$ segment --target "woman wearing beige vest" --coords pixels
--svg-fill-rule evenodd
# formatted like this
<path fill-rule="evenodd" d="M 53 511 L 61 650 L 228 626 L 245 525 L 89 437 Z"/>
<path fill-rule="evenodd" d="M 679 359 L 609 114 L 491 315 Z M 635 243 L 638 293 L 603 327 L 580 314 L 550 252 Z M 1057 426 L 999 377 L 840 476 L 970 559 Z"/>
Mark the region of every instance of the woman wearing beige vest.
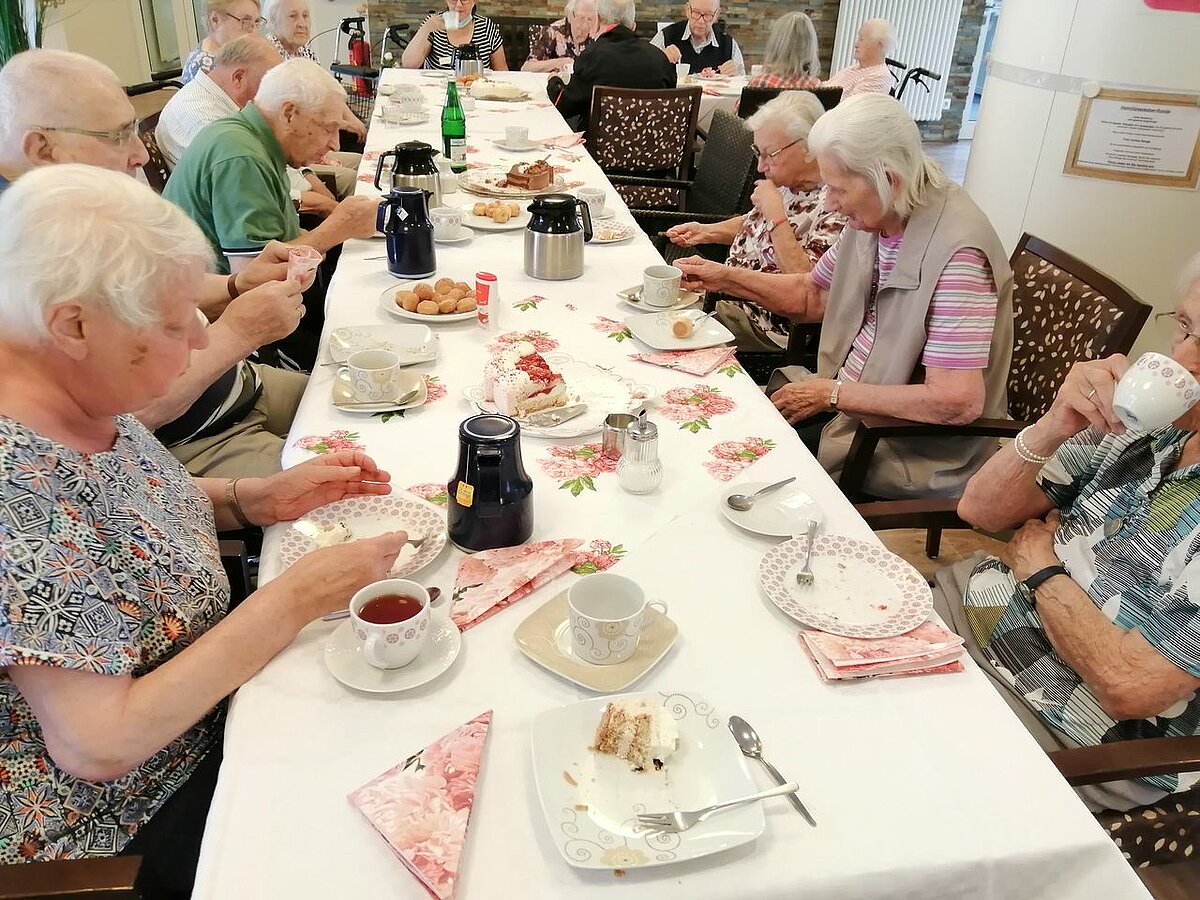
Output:
<path fill-rule="evenodd" d="M 772 275 L 715 266 L 700 260 L 678 260 L 688 286 L 734 293 L 795 321 L 822 323 L 817 376 L 781 387 L 771 395 L 775 406 L 799 431 L 831 476 L 839 476 L 859 415 L 889 415 L 924 422 L 956 424 L 1006 415 L 1006 381 L 1012 350 L 1011 269 L 996 233 L 974 202 L 922 153 L 918 129 L 903 107 L 891 97 L 869 94 L 836 107 L 817 121 L 809 135 L 809 148 L 817 158 L 830 209 L 846 215 L 849 225 L 812 272 L 801 275 Z M 991 439 L 902 439 L 880 442 L 865 490 L 880 497 L 955 496 L 996 447 Z"/>

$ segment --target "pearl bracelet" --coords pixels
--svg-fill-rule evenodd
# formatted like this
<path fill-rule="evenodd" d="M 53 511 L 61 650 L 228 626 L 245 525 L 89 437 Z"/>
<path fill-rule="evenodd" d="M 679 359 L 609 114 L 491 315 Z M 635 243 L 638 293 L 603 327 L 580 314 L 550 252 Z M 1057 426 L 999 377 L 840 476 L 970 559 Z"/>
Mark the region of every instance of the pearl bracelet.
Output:
<path fill-rule="evenodd" d="M 1014 443 L 1014 449 L 1017 455 L 1022 461 L 1033 464 L 1044 465 L 1052 460 L 1052 456 L 1044 456 L 1034 453 L 1029 447 L 1024 438 L 1025 434 L 1032 426 L 1028 426 L 1017 434 Z"/>

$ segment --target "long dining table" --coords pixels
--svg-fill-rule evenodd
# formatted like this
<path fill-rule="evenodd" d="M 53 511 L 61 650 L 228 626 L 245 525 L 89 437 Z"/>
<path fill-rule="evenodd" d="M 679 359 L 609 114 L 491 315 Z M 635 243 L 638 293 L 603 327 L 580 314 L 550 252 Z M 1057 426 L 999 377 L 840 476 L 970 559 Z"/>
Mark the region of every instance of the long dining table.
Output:
<path fill-rule="evenodd" d="M 711 856 L 656 868 L 609 871 L 574 868 L 562 858 L 541 811 L 531 757 L 531 722 L 542 712 L 596 696 L 525 659 L 513 639 L 517 625 L 581 575 L 569 573 L 464 633 L 462 651 L 448 672 L 422 687 L 395 694 L 365 694 L 346 688 L 328 672 L 322 654 L 337 623 L 315 622 L 236 693 L 229 705 L 221 773 L 207 823 L 195 898 L 421 898 L 427 892 L 346 798 L 350 792 L 485 710 L 494 713 L 457 887 L 460 898 L 1022 898 L 1143 898 L 1148 896 L 1120 853 L 971 660 L 959 674 L 822 684 L 798 643 L 799 626 L 770 603 L 756 583 L 759 561 L 777 541 L 740 530 L 720 515 L 717 504 L 729 485 L 794 476 L 825 513 L 824 530 L 875 542 L 870 530 L 748 376 L 731 364 L 700 378 L 630 358 L 644 348 L 626 330 L 625 317 L 639 315 L 616 297 L 662 259 L 642 233 L 623 243 L 587 246 L 582 278 L 539 282 L 523 273 L 523 232 L 478 232 L 463 246 L 437 246 L 437 275 L 473 283 L 476 270 L 495 273 L 502 301 L 501 332 L 612 370 L 651 389 L 665 475 L 659 490 L 645 496 L 625 493 L 598 451 L 599 435 L 561 441 L 522 436 L 524 463 L 534 480 L 535 540 L 578 538 L 590 554 L 581 572 L 607 568 L 638 581 L 650 598 L 665 602 L 679 631 L 674 647 L 630 690 L 701 693 L 723 717 L 737 713 L 757 727 L 767 759 L 800 785 L 799 794 L 819 825 L 813 828 L 781 798 L 765 803 L 766 829 L 756 841 Z M 333 447 L 360 446 L 392 474 L 392 485 L 438 502 L 458 456 L 458 423 L 474 411 L 462 392 L 478 382 L 495 334 L 467 321 L 436 326 L 441 354 L 418 368 L 428 383 L 428 402 L 399 416 L 342 412 L 330 405 L 334 366 L 314 370 L 283 455 L 287 467 Z M 495 146 L 507 125 L 525 125 L 534 140 L 562 135 L 569 129 L 544 95 L 544 75 L 505 73 L 532 96 L 517 103 L 478 101 L 466 116 L 470 163 L 507 166 L 526 158 Z M 395 322 L 377 306 L 381 292 L 394 285 L 378 239 L 348 242 L 329 290 L 326 329 Z M 426 123 L 402 127 L 371 121 L 362 175 L 373 174 L 375 153 L 410 138 L 440 146 L 439 114 L 446 83 L 418 72 L 384 70 L 382 84 L 420 84 L 432 113 Z M 566 183 L 605 188 L 617 222 L 632 216 L 583 147 L 549 154 Z M 450 590 L 463 552 L 450 545 L 417 578 Z M 267 530 L 259 578 L 269 581 L 281 568 L 282 525 Z M 445 202 L 467 207 L 478 198 L 452 192 Z M 761 788 L 772 782 L 756 767 L 751 770 Z M 376 191 L 363 176 L 360 192 Z"/>

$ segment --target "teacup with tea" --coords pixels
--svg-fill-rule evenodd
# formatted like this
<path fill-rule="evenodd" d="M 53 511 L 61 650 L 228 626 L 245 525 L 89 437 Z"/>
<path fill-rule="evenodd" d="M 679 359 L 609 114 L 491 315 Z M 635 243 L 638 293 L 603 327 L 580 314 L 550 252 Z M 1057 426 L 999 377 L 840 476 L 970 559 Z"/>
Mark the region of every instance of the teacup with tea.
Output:
<path fill-rule="evenodd" d="M 369 585 L 358 591 L 350 601 L 351 627 L 360 644 L 363 658 L 370 666 L 382 669 L 400 668 L 411 663 L 419 656 L 429 637 L 431 600 L 428 591 L 422 586 L 407 579 L 387 579 Z"/>

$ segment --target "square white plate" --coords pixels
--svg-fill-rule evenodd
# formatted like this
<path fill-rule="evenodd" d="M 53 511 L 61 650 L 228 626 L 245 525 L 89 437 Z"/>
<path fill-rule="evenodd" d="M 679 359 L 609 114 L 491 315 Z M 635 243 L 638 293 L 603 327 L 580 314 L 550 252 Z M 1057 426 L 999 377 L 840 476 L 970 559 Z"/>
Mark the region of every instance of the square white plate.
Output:
<path fill-rule="evenodd" d="M 662 692 L 601 697 L 542 712 L 531 726 L 535 782 L 552 840 L 570 866 L 592 869 L 627 869 L 660 866 L 717 853 L 754 840 L 766 829 L 762 806 L 755 804 L 721 813 L 681 834 L 653 832 L 636 823 L 637 813 L 693 809 L 752 793 L 758 789 L 722 715 L 718 715 L 704 697 L 694 692 Z M 607 703 L 621 697 L 654 699 L 676 720 L 680 746 L 660 772 L 632 772 L 626 762 L 588 750 Z"/>
<path fill-rule="evenodd" d="M 376 324 L 342 327 L 330 332 L 328 342 L 329 354 L 334 362 L 344 363 L 354 352 L 371 349 L 383 349 L 397 353 L 401 358 L 401 365 L 410 365 L 437 359 L 439 345 L 437 335 L 427 325 L 411 324 Z"/>
<path fill-rule="evenodd" d="M 666 314 L 629 316 L 623 320 L 633 336 L 653 349 L 664 350 L 687 350 L 702 349 L 726 344 L 734 340 L 734 334 L 714 318 L 707 318 L 692 335 L 686 338 L 675 337 L 671 329 L 673 319 L 677 316 L 686 316 L 695 321 L 706 315 L 701 310 L 689 309 Z"/>

